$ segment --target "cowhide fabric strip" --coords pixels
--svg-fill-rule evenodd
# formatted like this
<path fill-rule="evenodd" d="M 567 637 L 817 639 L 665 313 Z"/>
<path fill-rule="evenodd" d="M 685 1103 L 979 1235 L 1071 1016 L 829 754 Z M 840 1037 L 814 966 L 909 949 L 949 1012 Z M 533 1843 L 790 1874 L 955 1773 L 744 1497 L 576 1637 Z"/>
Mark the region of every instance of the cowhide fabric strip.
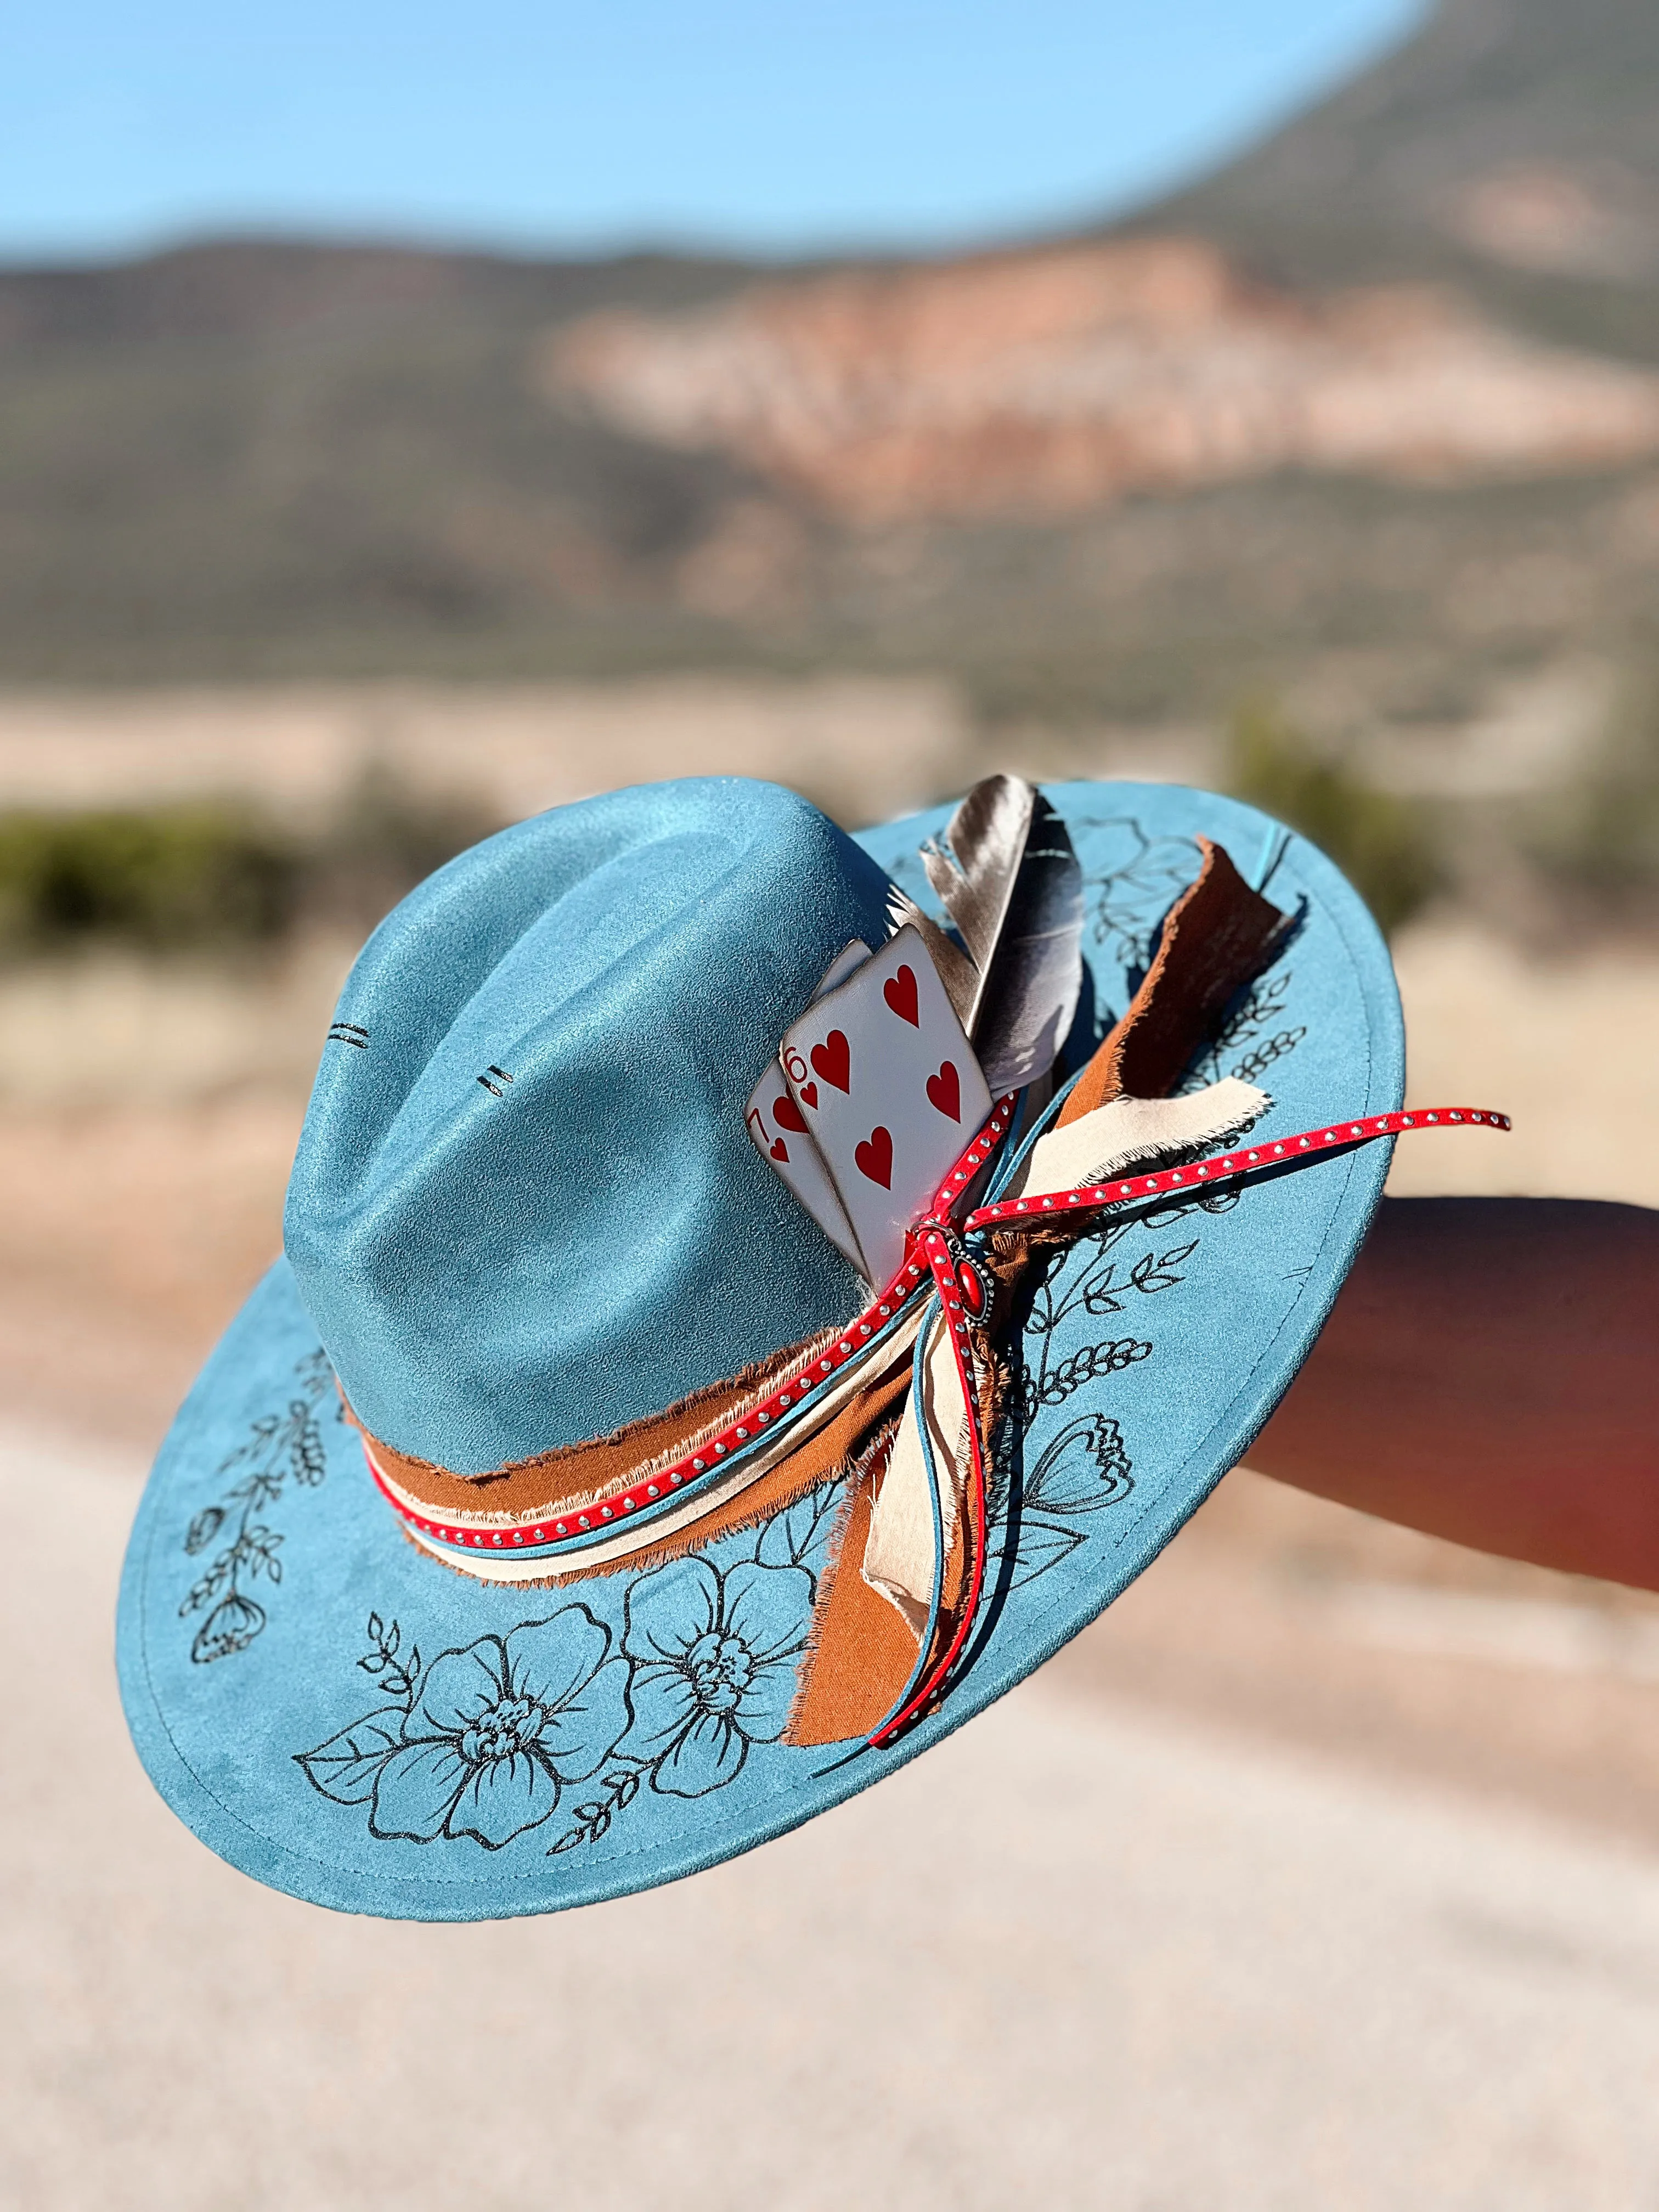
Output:
<path fill-rule="evenodd" d="M 1232 999 L 1262 971 L 1283 940 L 1290 919 L 1244 883 L 1224 848 L 1200 837 L 1203 858 L 1198 877 L 1166 915 L 1156 957 L 1128 1007 L 1098 1048 L 1059 1115 L 1060 1127 L 1078 1121 L 1121 1094 L 1148 1100 L 1164 1097 L 1181 1079 L 1199 1049 L 1214 1033 Z"/>
<path fill-rule="evenodd" d="M 1008 1200 L 1097 1183 L 1121 1175 L 1133 1166 L 1179 1152 L 1225 1144 L 1267 1113 L 1273 1102 L 1268 1094 L 1234 1076 L 1175 1098 L 1119 1096 L 1086 1116 L 1067 1121 L 1062 1112 L 1056 1127 L 1041 1137 L 1000 1197 Z"/>

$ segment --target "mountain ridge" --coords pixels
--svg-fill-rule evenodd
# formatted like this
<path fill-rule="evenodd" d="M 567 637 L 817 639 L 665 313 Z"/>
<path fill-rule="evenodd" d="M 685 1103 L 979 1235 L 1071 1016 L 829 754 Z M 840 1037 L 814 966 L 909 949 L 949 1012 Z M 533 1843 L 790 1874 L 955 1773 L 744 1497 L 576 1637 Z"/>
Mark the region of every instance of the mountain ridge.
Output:
<path fill-rule="evenodd" d="M 1659 360 L 1659 307 L 1652 238 L 1659 234 L 1659 15 L 1639 0 L 1584 0 L 1568 12 L 1551 0 L 1444 0 L 1414 33 L 1371 66 L 1216 171 L 1133 216 L 1130 229 L 1193 228 L 1273 281 L 1300 286 L 1414 276 L 1457 283 L 1497 315 L 1548 335 Z M 1507 178 L 1523 191 L 1530 180 L 1540 227 L 1556 232 L 1555 254 L 1505 251 L 1500 227 L 1480 222 L 1479 194 L 1501 189 Z"/>
<path fill-rule="evenodd" d="M 1320 655 L 1416 657 L 1442 686 L 1471 661 L 1572 649 L 1645 650 L 1659 516 L 1651 420 L 1659 343 L 1659 20 L 1627 0 L 1588 0 L 1568 26 L 1547 0 L 1449 0 L 1402 46 L 1208 179 L 1121 223 L 988 254 L 778 263 L 656 253 L 563 261 L 380 246 L 222 240 L 102 269 L 0 269 L 0 681 L 380 672 L 584 675 L 690 664 L 952 668 L 992 700 L 1053 696 L 1182 711 Z"/>

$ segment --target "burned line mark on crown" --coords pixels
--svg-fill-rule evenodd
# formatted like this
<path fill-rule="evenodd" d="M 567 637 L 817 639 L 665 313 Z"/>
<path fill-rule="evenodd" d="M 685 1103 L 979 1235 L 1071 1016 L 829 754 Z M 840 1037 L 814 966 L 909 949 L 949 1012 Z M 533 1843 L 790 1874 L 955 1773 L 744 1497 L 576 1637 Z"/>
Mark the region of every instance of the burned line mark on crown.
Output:
<path fill-rule="evenodd" d="M 511 1073 L 492 1063 L 487 1073 L 479 1074 L 475 1079 L 497 1099 L 504 1095 L 501 1085 L 512 1084 L 514 1079 Z"/>
<path fill-rule="evenodd" d="M 337 1021 L 331 1025 L 327 1036 L 328 1041 L 343 1042 L 364 1050 L 368 1048 L 369 1031 L 361 1024 Z"/>

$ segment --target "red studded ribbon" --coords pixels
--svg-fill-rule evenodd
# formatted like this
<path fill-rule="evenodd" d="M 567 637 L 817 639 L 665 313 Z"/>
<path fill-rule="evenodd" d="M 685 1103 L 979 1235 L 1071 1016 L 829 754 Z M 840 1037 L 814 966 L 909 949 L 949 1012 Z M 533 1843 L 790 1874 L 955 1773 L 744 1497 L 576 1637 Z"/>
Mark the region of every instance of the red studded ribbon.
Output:
<path fill-rule="evenodd" d="M 1415 1129 L 1466 1125 L 1510 1130 L 1510 1117 L 1493 1110 L 1458 1108 L 1399 1112 L 1333 1123 L 1181 1167 L 1115 1179 L 1057 1193 L 1002 1201 L 972 1210 L 960 1226 L 964 1235 L 1033 1223 L 1047 1215 L 1071 1213 L 1191 1192 Z M 924 1711 L 945 1686 L 968 1641 L 982 1592 L 988 1524 L 984 1454 L 976 1394 L 972 1327 L 981 1316 L 987 1300 L 982 1281 L 950 1231 L 951 1212 L 967 1179 L 961 1171 L 973 1157 L 971 1151 L 937 1195 L 932 1212 L 914 1233 L 915 1247 L 926 1258 L 935 1285 L 964 1398 L 969 1456 L 967 1507 L 971 1553 L 964 1598 L 948 1647 L 905 1702 L 868 1740 L 872 1747 L 885 1747 Z"/>
<path fill-rule="evenodd" d="M 1416 1129 L 1456 1125 L 1484 1126 L 1507 1131 L 1512 1125 L 1509 1116 L 1492 1110 L 1457 1108 L 1399 1112 L 1328 1125 L 1185 1166 L 1042 1196 L 1002 1202 L 972 1212 L 963 1226 L 969 1231 L 1015 1224 L 1033 1215 L 1075 1211 L 1180 1192 L 1242 1176 L 1327 1150 L 1336 1150 Z"/>

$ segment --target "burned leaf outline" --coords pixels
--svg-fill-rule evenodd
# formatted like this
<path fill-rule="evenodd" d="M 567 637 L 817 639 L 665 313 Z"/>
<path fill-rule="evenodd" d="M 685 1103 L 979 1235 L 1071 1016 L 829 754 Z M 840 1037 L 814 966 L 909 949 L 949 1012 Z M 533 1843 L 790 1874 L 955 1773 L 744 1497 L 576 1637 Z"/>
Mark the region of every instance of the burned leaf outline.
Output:
<path fill-rule="evenodd" d="M 274 1588 L 283 1581 L 283 1533 L 256 1516 L 283 1500 L 290 1486 L 313 1489 L 326 1478 L 326 1452 L 317 1409 L 333 1383 L 332 1369 L 320 1345 L 295 1363 L 293 1370 L 299 1389 L 283 1410 L 256 1417 L 243 1440 L 218 1466 L 219 1476 L 237 1475 L 218 1500 L 196 1511 L 180 1544 L 186 1557 L 199 1557 L 230 1524 L 232 1536 L 186 1592 L 177 1610 L 180 1620 L 206 1613 L 191 1639 L 191 1662 L 204 1665 L 245 1651 L 269 1624 L 267 1609 L 251 1595 L 247 1586 L 264 1577 Z"/>

